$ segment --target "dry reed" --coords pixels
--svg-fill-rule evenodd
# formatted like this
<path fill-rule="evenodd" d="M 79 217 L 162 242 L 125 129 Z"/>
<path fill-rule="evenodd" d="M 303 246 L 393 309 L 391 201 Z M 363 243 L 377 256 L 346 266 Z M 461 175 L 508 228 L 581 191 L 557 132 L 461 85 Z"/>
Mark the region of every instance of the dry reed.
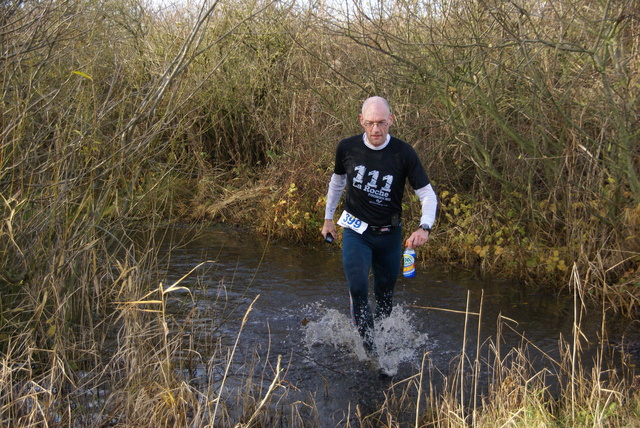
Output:
<path fill-rule="evenodd" d="M 233 348 L 215 340 L 204 352 L 193 345 L 193 337 L 215 335 L 232 312 L 222 297 L 209 315 L 217 322 L 172 327 L 165 301 L 171 294 L 186 290 L 161 287 L 167 262 L 158 251 L 162 226 L 180 220 L 248 221 L 270 236 L 297 241 L 316 240 L 335 143 L 348 134 L 360 132 L 356 119 L 361 100 L 375 93 L 390 99 L 396 119 L 394 133 L 412 143 L 421 155 L 441 197 L 441 215 L 426 257 L 517 278 L 576 295 L 573 342 L 562 344 L 561 361 L 549 360 L 559 379 L 561 396 L 551 396 L 546 383 L 548 372 L 530 367 L 525 337 L 522 348 L 501 356 L 499 336 L 483 362 L 478 347 L 469 358 L 465 348 L 442 392 L 435 392 L 428 368 L 390 390 L 384 406 L 372 416 L 352 407 L 351 414 L 363 426 L 561 425 L 620 426 L 637 422 L 633 384 L 603 366 L 604 356 L 590 373 L 581 368 L 579 320 L 589 299 L 605 309 L 634 316 L 638 306 L 640 203 L 637 134 L 638 2 L 551 1 L 422 3 L 410 1 L 381 2 L 376 9 L 358 1 L 336 11 L 337 4 L 203 1 L 199 8 L 177 7 L 162 11 L 129 0 L 44 2 L 27 0 L 0 5 L 0 216 L 0 412 L 3 424 L 14 426 L 55 425 L 98 426 L 104 424 L 173 426 L 177 424 L 262 425 L 285 420 L 293 427 L 316 423 L 313 401 L 284 409 L 273 404 L 283 380 L 279 363 L 254 363 L 246 380 L 250 391 L 222 390 L 219 372 L 233 363 Z M 200 365 L 207 368 L 206 385 L 192 386 L 182 373 Z M 481 396 L 481 366 L 496 376 L 486 396 Z M 407 199 L 406 218 L 416 218 L 417 203 Z"/>

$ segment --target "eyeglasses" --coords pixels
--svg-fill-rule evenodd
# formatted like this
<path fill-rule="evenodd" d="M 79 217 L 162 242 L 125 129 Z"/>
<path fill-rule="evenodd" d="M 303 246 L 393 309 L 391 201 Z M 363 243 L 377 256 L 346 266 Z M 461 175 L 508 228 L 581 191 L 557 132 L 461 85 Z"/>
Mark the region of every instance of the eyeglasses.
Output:
<path fill-rule="evenodd" d="M 365 128 L 370 129 L 374 128 L 376 125 L 380 128 L 385 128 L 389 125 L 388 122 L 383 120 L 383 121 L 376 122 L 366 121 L 364 123 Z"/>

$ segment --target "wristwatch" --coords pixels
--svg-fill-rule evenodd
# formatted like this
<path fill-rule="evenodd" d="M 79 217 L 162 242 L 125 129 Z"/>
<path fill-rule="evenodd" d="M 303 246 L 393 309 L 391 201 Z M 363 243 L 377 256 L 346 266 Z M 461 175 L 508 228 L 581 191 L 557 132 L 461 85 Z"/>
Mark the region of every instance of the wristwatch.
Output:
<path fill-rule="evenodd" d="M 419 227 L 423 230 L 428 231 L 426 232 L 431 232 L 431 227 L 430 227 L 426 224 L 421 224 Z"/>

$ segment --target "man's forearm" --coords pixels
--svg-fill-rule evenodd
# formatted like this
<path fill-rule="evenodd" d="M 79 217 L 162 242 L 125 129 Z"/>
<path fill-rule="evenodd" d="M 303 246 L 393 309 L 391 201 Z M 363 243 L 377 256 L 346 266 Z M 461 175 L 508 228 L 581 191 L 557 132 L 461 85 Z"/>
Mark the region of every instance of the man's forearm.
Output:
<path fill-rule="evenodd" d="M 422 213 L 420 221 L 420 224 L 425 224 L 430 227 L 432 227 L 435 221 L 437 206 L 437 197 L 433 188 L 430 184 L 415 191 L 419 198 L 421 202 L 422 209 Z"/>
<path fill-rule="evenodd" d="M 343 191 L 346 185 L 347 178 L 346 174 L 338 175 L 334 173 L 331 178 L 328 191 L 326 200 L 325 215 L 325 219 L 333 219 L 335 212 L 337 206 Z"/>

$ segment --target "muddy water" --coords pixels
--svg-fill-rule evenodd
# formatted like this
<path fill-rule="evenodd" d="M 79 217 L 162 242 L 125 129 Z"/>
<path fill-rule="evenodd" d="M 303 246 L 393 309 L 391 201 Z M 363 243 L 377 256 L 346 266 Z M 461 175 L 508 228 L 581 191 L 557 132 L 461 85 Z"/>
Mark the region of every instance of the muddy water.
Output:
<path fill-rule="evenodd" d="M 502 359 L 512 349 L 526 344 L 532 361 L 555 370 L 548 358 L 559 360 L 559 338 L 573 342 L 574 310 L 571 301 L 561 301 L 551 296 L 526 289 L 514 283 L 473 278 L 467 273 L 446 271 L 438 266 L 420 266 L 414 279 L 399 278 L 392 317 L 376 326 L 377 358 L 368 359 L 350 321 L 348 295 L 338 247 L 322 243 L 304 247 L 270 242 L 239 229 L 215 228 L 194 234 L 176 229 L 161 249 L 171 260 L 166 284 L 179 279 L 202 261 L 210 261 L 179 283 L 192 291 L 175 293 L 169 308 L 174 317 L 173 330 L 188 324 L 201 324 L 190 337 L 200 352 L 200 363 L 185 373 L 194 382 L 207 383 L 213 377 L 204 363 L 215 351 L 210 345 L 219 336 L 231 348 L 239 336 L 232 372 L 242 379 L 225 385 L 228 390 L 246 388 L 246 374 L 250 366 L 269 384 L 278 355 L 282 355 L 285 382 L 279 393 L 286 391 L 280 404 L 298 402 L 302 409 L 321 426 L 342 426 L 359 409 L 364 413 L 374 411 L 391 385 L 415 375 L 423 365 L 429 374 L 428 385 L 439 385 L 442 379 L 458 370 L 461 355 L 464 350 L 467 371 L 480 348 L 480 359 L 490 360 L 498 347 Z M 584 336 L 582 361 L 590 361 L 599 345 L 602 317 L 593 309 L 579 321 Z M 253 302 L 242 330 L 241 320 Z M 218 373 L 214 380 L 220 382 L 222 375 Z M 435 238 L 429 245 L 437 245 Z"/>

